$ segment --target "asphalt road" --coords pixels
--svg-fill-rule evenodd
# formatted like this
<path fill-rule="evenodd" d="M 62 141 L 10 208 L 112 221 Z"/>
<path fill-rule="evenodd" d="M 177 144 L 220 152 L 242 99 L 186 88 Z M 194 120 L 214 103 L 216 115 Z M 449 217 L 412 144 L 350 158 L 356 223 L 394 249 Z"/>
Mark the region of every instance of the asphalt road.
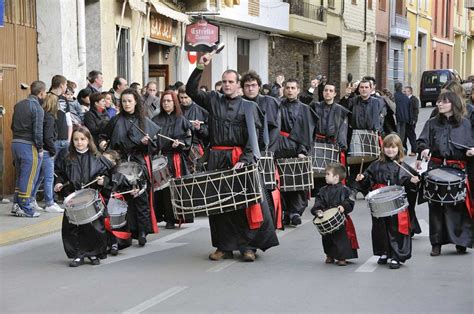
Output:
<path fill-rule="evenodd" d="M 194 223 L 175 230 L 161 230 L 160 234 L 148 237 L 149 241 L 143 249 L 136 244 L 114 256 L 109 257 L 98 266 L 85 265 L 70 269 L 62 247 L 60 232 L 37 239 L 0 248 L 0 313 L 28 312 L 33 313 L 94 313 L 117 312 L 141 313 L 166 312 L 204 313 L 245 312 L 294 312 L 328 313 L 332 312 L 397 313 L 472 313 L 474 308 L 473 253 L 457 255 L 453 244 L 444 246 L 440 257 L 429 257 L 430 247 L 428 235 L 428 209 L 425 203 L 416 209 L 424 233 L 413 238 L 413 257 L 398 270 L 391 270 L 385 265 L 377 265 L 372 253 L 370 238 L 371 219 L 365 200 L 358 199 L 352 216 L 360 244 L 359 257 L 344 267 L 325 264 L 321 238 L 312 223 L 309 210 L 304 214 L 303 225 L 278 232 L 281 245 L 259 255 L 255 263 L 243 263 L 238 258 L 217 262 L 208 261 L 207 256 L 212 250 L 207 219 L 199 219 Z M 422 108 L 420 120 L 424 121 L 431 110 Z"/>

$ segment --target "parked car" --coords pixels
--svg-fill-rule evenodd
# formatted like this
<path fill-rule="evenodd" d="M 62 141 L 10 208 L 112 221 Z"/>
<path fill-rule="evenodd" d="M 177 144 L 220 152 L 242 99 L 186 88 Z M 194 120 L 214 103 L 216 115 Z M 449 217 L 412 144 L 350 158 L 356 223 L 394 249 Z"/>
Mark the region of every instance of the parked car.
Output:
<path fill-rule="evenodd" d="M 420 84 L 420 99 L 421 107 L 424 108 L 429 101 L 433 106 L 438 98 L 441 91 L 441 87 L 448 81 L 452 80 L 456 80 L 462 83 L 462 81 L 459 75 L 456 70 L 450 69 L 441 69 L 437 70 L 429 70 L 423 72 Z"/>

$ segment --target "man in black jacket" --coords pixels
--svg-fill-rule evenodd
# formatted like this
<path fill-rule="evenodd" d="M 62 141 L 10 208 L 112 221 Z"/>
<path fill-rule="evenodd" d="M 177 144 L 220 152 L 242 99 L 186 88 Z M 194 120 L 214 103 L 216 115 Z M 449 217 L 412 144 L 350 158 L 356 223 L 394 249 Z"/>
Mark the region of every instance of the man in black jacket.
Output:
<path fill-rule="evenodd" d="M 417 97 L 413 95 L 413 90 L 411 86 L 405 86 L 404 91 L 405 95 L 409 97 L 410 111 L 410 122 L 406 126 L 406 136 L 403 143 L 404 147 L 407 148 L 407 144 L 406 142 L 408 138 L 411 147 L 411 151 L 408 156 L 415 156 L 417 151 L 416 138 L 416 133 L 415 133 L 419 112 L 420 101 Z"/>
<path fill-rule="evenodd" d="M 40 104 L 40 100 L 45 98 L 46 94 L 46 87 L 44 82 L 36 81 L 31 84 L 31 94 L 28 98 L 21 101 L 15 105 L 14 110 L 11 127 L 13 135 L 11 147 L 16 174 L 16 178 L 14 200 L 14 204 L 11 213 L 19 217 L 26 217 L 35 218 L 41 216 L 31 207 L 31 192 L 38 177 L 40 167 L 43 154 L 43 126 L 44 112 Z"/>

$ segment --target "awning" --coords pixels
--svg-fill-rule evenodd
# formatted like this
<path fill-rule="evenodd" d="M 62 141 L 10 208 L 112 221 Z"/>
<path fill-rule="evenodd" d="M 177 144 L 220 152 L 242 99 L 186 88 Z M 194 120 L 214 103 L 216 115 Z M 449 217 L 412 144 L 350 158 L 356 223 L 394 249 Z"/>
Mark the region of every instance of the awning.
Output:
<path fill-rule="evenodd" d="M 129 5 L 132 10 L 137 11 L 144 15 L 146 15 L 146 3 L 141 0 L 128 0 Z"/>
<path fill-rule="evenodd" d="M 176 11 L 162 3 L 161 3 L 157 0 L 150 0 L 150 2 L 154 7 L 156 11 L 160 14 L 185 24 L 190 24 L 190 20 L 189 16 L 183 13 Z"/>

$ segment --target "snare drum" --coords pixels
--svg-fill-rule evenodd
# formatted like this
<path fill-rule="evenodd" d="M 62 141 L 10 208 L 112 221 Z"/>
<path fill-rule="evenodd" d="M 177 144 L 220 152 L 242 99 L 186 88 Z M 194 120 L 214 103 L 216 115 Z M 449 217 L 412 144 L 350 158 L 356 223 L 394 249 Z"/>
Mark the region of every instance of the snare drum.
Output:
<path fill-rule="evenodd" d="M 122 227 L 126 225 L 127 221 L 126 218 L 128 206 L 126 202 L 122 200 L 112 197 L 111 197 L 108 202 L 107 207 L 108 214 L 110 218 L 110 224 L 112 229 L 117 229 Z"/>
<path fill-rule="evenodd" d="M 352 133 L 352 137 L 350 142 L 347 160 L 347 164 L 361 164 L 363 159 L 364 162 L 369 162 L 377 159 L 380 155 L 380 149 L 379 138 L 376 132 L 368 130 L 355 129 Z"/>
<path fill-rule="evenodd" d="M 284 192 L 293 191 L 303 191 L 312 189 L 314 181 L 313 175 L 312 164 L 312 157 L 305 157 L 303 158 L 292 158 L 284 159 L 286 158 L 277 159 L 277 166 L 280 176 L 280 190 Z"/>
<path fill-rule="evenodd" d="M 340 212 L 338 208 L 332 208 L 325 211 L 322 218 L 316 217 L 313 219 L 313 223 L 316 227 L 321 235 L 331 234 L 335 232 L 340 229 L 342 225 L 344 225 L 346 219 L 344 214 Z"/>
<path fill-rule="evenodd" d="M 371 192 L 367 194 L 366 199 L 368 201 L 368 205 L 371 212 L 372 216 L 376 218 L 387 217 L 395 215 L 402 211 L 408 207 L 408 202 L 406 196 L 405 190 L 403 186 L 393 185 L 395 186 L 390 186 L 382 187 Z"/>
<path fill-rule="evenodd" d="M 325 169 L 328 164 L 339 162 L 339 157 L 340 151 L 338 146 L 334 144 L 330 143 L 321 143 L 315 142 L 313 146 L 312 155 L 312 161 L 313 173 L 315 177 L 325 177 Z"/>
<path fill-rule="evenodd" d="M 167 157 L 163 156 L 158 156 L 152 160 L 153 183 L 154 191 L 160 190 L 165 188 L 169 186 L 169 181 L 172 176 L 168 167 L 168 161 Z"/>
<path fill-rule="evenodd" d="M 260 171 L 263 175 L 263 183 L 266 189 L 274 190 L 276 187 L 275 170 L 275 166 L 274 159 L 273 157 L 274 153 L 270 151 L 264 151 L 258 162 L 258 166 Z"/>
<path fill-rule="evenodd" d="M 100 198 L 97 190 L 91 189 L 83 189 L 75 192 L 71 194 L 65 198 L 64 203 L 65 210 L 69 223 L 76 225 L 83 225 L 94 221 L 98 219 L 102 215 L 104 210 L 104 206 Z"/>
<path fill-rule="evenodd" d="M 429 201 L 444 204 L 450 204 L 464 201 L 466 197 L 465 173 L 461 170 L 453 168 L 438 168 L 427 171 L 424 177 L 423 193 L 423 197 Z"/>
<path fill-rule="evenodd" d="M 231 169 L 220 171 L 215 171 L 203 172 L 171 179 L 170 184 L 171 200 L 175 217 L 178 219 L 185 219 L 201 215 L 209 216 L 247 208 L 250 206 L 261 202 L 262 194 L 260 176 L 257 165 L 250 165 L 239 169 Z"/>
<path fill-rule="evenodd" d="M 143 172 L 142 168 L 138 163 L 134 162 L 124 162 L 119 164 L 116 170 L 116 172 L 117 172 L 123 175 L 127 180 L 130 185 L 136 185 L 140 182 L 138 182 L 142 176 Z"/>

